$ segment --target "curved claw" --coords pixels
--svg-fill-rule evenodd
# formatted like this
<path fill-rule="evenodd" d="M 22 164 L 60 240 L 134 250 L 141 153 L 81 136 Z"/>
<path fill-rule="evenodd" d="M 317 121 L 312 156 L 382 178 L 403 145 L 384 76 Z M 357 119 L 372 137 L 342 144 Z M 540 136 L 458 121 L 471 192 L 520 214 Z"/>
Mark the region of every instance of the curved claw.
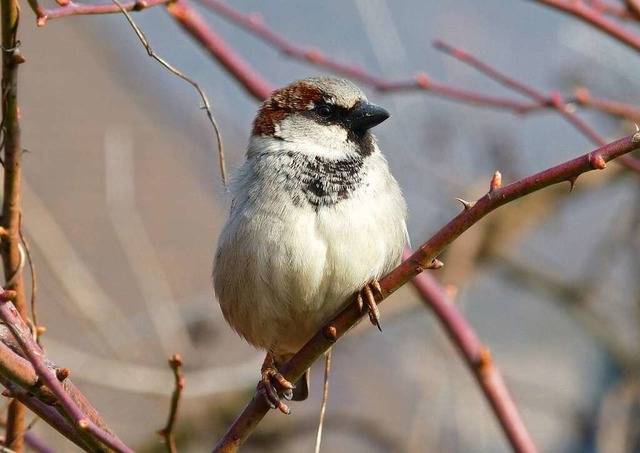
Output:
<path fill-rule="evenodd" d="M 258 390 L 262 389 L 265 401 L 269 407 L 273 409 L 278 408 L 283 414 L 290 414 L 290 408 L 280 399 L 276 385 L 282 389 L 284 398 L 291 401 L 293 394 L 292 390 L 296 387 L 285 379 L 275 366 L 275 361 L 272 355 L 268 353 L 263 363 L 261 371 L 261 379 L 258 385 Z"/>
<path fill-rule="evenodd" d="M 382 331 L 380 323 L 380 313 L 374 295 L 374 290 L 378 292 L 378 294 L 382 295 L 382 290 L 378 281 L 374 278 L 371 282 L 367 283 L 361 291 L 357 293 L 356 301 L 362 313 L 366 304 L 368 311 L 370 322 L 374 325 L 381 331 Z"/>

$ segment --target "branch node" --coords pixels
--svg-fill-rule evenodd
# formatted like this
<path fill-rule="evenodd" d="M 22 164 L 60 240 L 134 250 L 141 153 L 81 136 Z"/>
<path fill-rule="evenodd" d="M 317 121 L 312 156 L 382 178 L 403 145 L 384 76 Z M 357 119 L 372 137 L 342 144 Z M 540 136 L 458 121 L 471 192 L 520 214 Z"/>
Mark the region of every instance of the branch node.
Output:
<path fill-rule="evenodd" d="M 477 370 L 480 375 L 485 376 L 488 374 L 493 366 L 493 361 L 492 356 L 490 350 L 487 346 L 481 346 L 480 351 L 479 349 L 478 357 L 476 365 Z"/>
<path fill-rule="evenodd" d="M 490 183 L 490 192 L 492 192 L 501 187 L 502 183 L 502 176 L 500 172 L 496 171 L 494 174 Z"/>
<path fill-rule="evenodd" d="M 582 86 L 578 86 L 580 87 L 575 88 L 574 93 L 575 99 L 581 104 L 585 105 L 590 103 L 591 99 L 591 95 L 589 91 L 586 87 Z"/>
<path fill-rule="evenodd" d="M 325 339 L 329 342 L 333 344 L 337 341 L 337 330 L 334 325 L 328 324 L 323 330 L 323 335 Z"/>
<path fill-rule="evenodd" d="M 476 201 L 470 202 L 460 198 L 456 198 L 454 199 L 458 201 L 463 205 L 464 209 L 464 210 L 468 210 L 474 207 L 476 203 Z"/>
<path fill-rule="evenodd" d="M 606 168 L 606 162 L 604 158 L 603 158 L 601 154 L 589 154 L 589 162 L 592 168 L 598 170 L 600 170 Z"/>
<path fill-rule="evenodd" d="M 77 420 L 76 423 L 77 428 L 82 429 L 80 430 L 85 430 L 89 428 L 89 421 L 85 418 L 81 418 Z"/>
<path fill-rule="evenodd" d="M 254 12 L 249 15 L 248 18 L 249 21 L 252 26 L 258 26 L 263 24 L 264 20 L 262 14 L 258 12 Z"/>
<path fill-rule="evenodd" d="M 13 290 L 2 290 L 2 292 L 0 292 L 0 302 L 7 302 L 15 300 L 17 296 L 17 292 Z"/>
<path fill-rule="evenodd" d="M 424 72 L 417 72 L 414 76 L 414 80 L 416 81 L 417 85 L 425 89 L 430 89 L 431 87 L 431 82 L 429 76 Z"/>
<path fill-rule="evenodd" d="M 306 58 L 310 61 L 314 63 L 318 63 L 324 59 L 322 54 L 319 50 L 315 49 L 310 49 L 305 52 L 305 54 Z"/>
<path fill-rule="evenodd" d="M 2 392 L 2 396 L 3 396 L 7 398 L 11 398 L 12 396 L 12 394 L 10 390 L 6 389 L 5 388 Z"/>
<path fill-rule="evenodd" d="M 636 143 L 640 142 L 640 129 L 636 123 L 636 131 L 632 137 L 631 140 L 632 143 Z"/>

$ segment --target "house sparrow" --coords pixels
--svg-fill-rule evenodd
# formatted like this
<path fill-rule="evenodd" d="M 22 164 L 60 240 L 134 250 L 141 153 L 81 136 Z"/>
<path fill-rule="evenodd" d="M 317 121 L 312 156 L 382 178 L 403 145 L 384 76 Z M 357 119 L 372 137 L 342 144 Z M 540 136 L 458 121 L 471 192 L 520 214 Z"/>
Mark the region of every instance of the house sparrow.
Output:
<path fill-rule="evenodd" d="M 371 321 L 379 327 L 379 315 L 373 291 L 381 291 L 377 280 L 399 264 L 406 239 L 406 205 L 399 187 L 369 130 L 390 117 L 386 110 L 369 102 L 360 89 L 347 80 L 329 77 L 301 79 L 274 92 L 261 106 L 255 119 L 245 163 L 238 169 L 230 184 L 232 200 L 230 216 L 220 235 L 213 270 L 214 286 L 224 317 L 233 329 L 252 345 L 267 351 L 260 383 L 268 404 L 288 414 L 289 409 L 278 396 L 278 386 L 286 399 L 302 400 L 308 396 L 308 371 L 294 387 L 278 371 L 317 331 L 348 304 L 356 299 L 362 309 L 366 303 Z"/>

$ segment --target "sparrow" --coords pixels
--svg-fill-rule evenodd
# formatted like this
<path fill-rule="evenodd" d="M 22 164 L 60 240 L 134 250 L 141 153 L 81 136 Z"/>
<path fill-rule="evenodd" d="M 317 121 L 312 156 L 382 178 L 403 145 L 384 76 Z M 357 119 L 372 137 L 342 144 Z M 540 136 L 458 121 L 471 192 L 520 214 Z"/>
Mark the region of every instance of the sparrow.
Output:
<path fill-rule="evenodd" d="M 231 327 L 250 344 L 267 351 L 258 385 L 270 407 L 289 414 L 289 408 L 278 395 L 279 390 L 287 400 L 304 400 L 308 395 L 308 371 L 294 386 L 277 371 L 324 325 L 350 303 L 357 302 L 362 310 L 368 308 L 370 321 L 380 327 L 375 292 L 380 292 L 379 279 L 399 264 L 407 236 L 406 222 L 407 208 L 398 183 L 393 177 L 370 129 L 390 117 L 386 110 L 368 101 L 362 91 L 350 81 L 332 77 L 315 77 L 296 81 L 274 92 L 262 103 L 255 118 L 244 164 L 236 171 L 228 186 L 232 201 L 229 217 L 220 234 L 213 269 L 214 289 L 224 317 Z"/>

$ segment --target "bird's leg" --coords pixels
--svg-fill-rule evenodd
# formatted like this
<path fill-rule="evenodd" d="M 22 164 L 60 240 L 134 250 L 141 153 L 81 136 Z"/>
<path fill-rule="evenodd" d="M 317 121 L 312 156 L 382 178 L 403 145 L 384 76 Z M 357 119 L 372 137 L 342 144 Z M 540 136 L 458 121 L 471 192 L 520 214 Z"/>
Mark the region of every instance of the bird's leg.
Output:
<path fill-rule="evenodd" d="M 293 396 L 292 390 L 294 385 L 287 381 L 277 369 L 274 356 L 268 351 L 261 368 L 261 380 L 258 384 L 258 390 L 263 389 L 265 401 L 273 409 L 278 408 L 283 414 L 289 414 L 290 410 L 288 406 L 282 402 L 278 394 L 278 390 L 276 389 L 276 385 L 281 388 L 285 399 L 291 400 Z"/>
<path fill-rule="evenodd" d="M 361 312 L 364 312 L 365 304 L 368 310 L 369 318 L 372 324 L 376 326 L 381 332 L 380 319 L 380 313 L 374 295 L 374 289 L 382 297 L 382 291 L 378 280 L 375 278 L 365 285 L 364 288 L 357 293 L 356 301 L 359 307 Z"/>

